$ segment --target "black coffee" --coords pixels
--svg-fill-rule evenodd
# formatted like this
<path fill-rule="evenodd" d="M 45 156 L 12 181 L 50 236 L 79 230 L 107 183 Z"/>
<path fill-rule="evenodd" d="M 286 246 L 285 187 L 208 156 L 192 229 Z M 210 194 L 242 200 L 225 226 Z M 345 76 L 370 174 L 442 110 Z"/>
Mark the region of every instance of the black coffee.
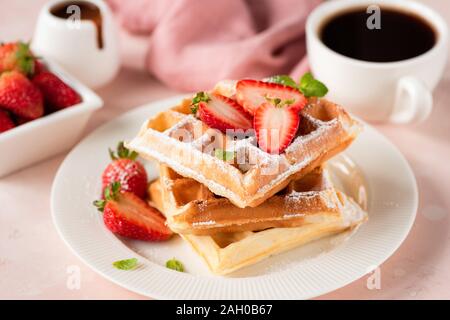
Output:
<path fill-rule="evenodd" d="M 360 60 L 376 62 L 390 62 L 403 60 L 415 57 L 425 53 L 433 47 L 436 41 L 436 34 L 433 28 L 423 19 L 417 15 L 388 8 L 381 8 L 380 14 L 379 29 L 375 28 L 373 24 L 370 25 L 372 29 L 367 28 L 367 20 L 373 13 L 366 13 L 366 8 L 357 8 L 352 10 L 343 12 L 331 18 L 323 24 L 320 32 L 320 36 L 324 44 L 332 50 L 349 57 Z"/>

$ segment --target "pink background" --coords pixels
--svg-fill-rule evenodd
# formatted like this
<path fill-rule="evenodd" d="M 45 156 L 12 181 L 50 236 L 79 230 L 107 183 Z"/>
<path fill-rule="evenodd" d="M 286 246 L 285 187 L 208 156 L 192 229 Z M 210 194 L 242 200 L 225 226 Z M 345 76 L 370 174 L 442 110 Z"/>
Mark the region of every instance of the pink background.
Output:
<path fill-rule="evenodd" d="M 410 234 L 398 251 L 381 266 L 381 289 L 369 290 L 367 286 L 368 275 L 344 287 L 319 298 L 324 299 L 424 299 L 441 298 L 450 299 L 450 239 L 449 235 L 450 187 L 450 141 L 450 64 L 446 69 L 444 77 L 434 93 L 435 105 L 431 116 L 424 124 L 405 126 L 382 125 L 375 126 L 403 152 L 415 172 L 419 187 L 420 203 L 416 222 Z M 141 299 L 145 298 L 120 287 L 101 277 L 82 263 L 64 244 L 57 234 L 51 220 L 49 201 L 52 180 L 66 154 L 62 154 L 1 179 L 0 181 L 0 299 Z M 135 107 L 157 99 L 171 96 L 177 93 L 159 83 L 149 75 L 132 68 L 123 68 L 113 83 L 97 91 L 105 102 L 105 107 L 93 116 L 84 134 L 89 133 L 99 125 Z M 27 40 L 31 38 L 37 14 L 44 1 L 12 1 L 0 0 L 0 40 L 5 41 L 20 39 Z M 138 66 L 144 59 L 140 53 L 142 43 L 138 38 L 132 39 L 127 38 L 128 48 L 126 55 L 128 61 L 127 66 Z M 81 289 L 69 290 L 66 284 L 68 279 L 67 267 L 78 266 L 81 271 Z M 423 1 L 433 7 L 450 22 L 450 2 L 438 0 Z"/>

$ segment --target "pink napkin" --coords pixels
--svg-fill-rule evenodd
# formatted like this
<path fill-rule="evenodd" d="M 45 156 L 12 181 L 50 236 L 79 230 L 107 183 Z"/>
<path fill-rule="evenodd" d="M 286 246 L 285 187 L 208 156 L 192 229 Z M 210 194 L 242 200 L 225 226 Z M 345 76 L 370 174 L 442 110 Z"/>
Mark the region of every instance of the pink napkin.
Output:
<path fill-rule="evenodd" d="M 305 23 L 307 15 L 321 0 L 180 0 L 176 1 L 156 0 L 136 0 L 130 1 L 108 0 L 123 28 L 129 33 L 146 37 L 145 67 L 160 80 L 169 86 L 183 90 L 200 90 L 211 87 L 220 79 L 259 78 L 276 74 L 290 74 L 297 77 L 307 69 L 305 54 Z"/>

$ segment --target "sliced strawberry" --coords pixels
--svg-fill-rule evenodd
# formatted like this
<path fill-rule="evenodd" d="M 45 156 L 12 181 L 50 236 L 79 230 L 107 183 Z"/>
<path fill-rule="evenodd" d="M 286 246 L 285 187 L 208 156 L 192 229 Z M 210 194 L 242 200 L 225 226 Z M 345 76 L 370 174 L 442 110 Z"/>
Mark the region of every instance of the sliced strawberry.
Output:
<path fill-rule="evenodd" d="M 106 192 L 105 199 L 93 203 L 103 211 L 103 219 L 106 226 L 112 232 L 124 237 L 147 241 L 157 241 L 166 240 L 171 237 L 172 231 L 165 225 L 165 219 L 158 210 L 152 207 L 133 193 L 120 191 L 120 184 L 113 184 Z"/>
<path fill-rule="evenodd" d="M 219 94 L 212 93 L 207 95 L 209 97 L 208 101 L 199 101 L 198 114 L 200 119 L 210 127 L 218 129 L 225 133 L 227 129 L 248 129 L 252 128 L 252 117 L 237 103 L 234 100 Z"/>
<path fill-rule="evenodd" d="M 277 154 L 282 153 L 291 142 L 297 131 L 300 120 L 299 112 L 297 108 L 289 106 L 278 106 L 268 103 L 264 103 L 255 111 L 254 122 L 254 126 L 259 146 L 262 150 L 272 154 Z"/>
<path fill-rule="evenodd" d="M 275 83 L 271 83 L 262 81 L 246 79 L 247 80 L 240 80 L 236 85 L 236 98 L 238 103 L 243 106 L 245 110 L 254 115 L 255 112 L 258 107 L 269 100 L 278 99 L 282 101 L 287 101 L 292 108 L 295 108 L 299 111 L 306 105 L 307 101 L 303 94 L 294 88 Z"/>

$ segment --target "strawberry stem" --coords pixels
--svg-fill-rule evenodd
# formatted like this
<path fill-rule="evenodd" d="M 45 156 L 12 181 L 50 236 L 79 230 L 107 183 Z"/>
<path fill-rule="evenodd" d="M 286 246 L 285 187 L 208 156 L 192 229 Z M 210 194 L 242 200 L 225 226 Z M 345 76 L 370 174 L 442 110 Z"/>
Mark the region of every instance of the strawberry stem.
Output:
<path fill-rule="evenodd" d="M 103 212 L 105 206 L 108 201 L 117 200 L 118 194 L 121 187 L 121 186 L 120 182 L 116 181 L 106 187 L 104 191 L 104 199 L 96 200 L 92 203 L 99 211 Z"/>
<path fill-rule="evenodd" d="M 117 155 L 115 154 L 113 150 L 109 148 L 108 150 L 110 157 L 113 160 L 122 159 L 126 159 L 135 160 L 139 154 L 134 151 L 131 151 L 124 146 L 124 142 L 120 141 L 117 146 L 116 153 L 117 151 Z"/>
<path fill-rule="evenodd" d="M 194 97 L 191 102 L 190 108 L 191 106 L 191 112 L 194 114 L 196 114 L 198 110 L 198 104 L 201 102 L 208 102 L 211 100 L 207 93 L 205 92 L 198 92 Z"/>

